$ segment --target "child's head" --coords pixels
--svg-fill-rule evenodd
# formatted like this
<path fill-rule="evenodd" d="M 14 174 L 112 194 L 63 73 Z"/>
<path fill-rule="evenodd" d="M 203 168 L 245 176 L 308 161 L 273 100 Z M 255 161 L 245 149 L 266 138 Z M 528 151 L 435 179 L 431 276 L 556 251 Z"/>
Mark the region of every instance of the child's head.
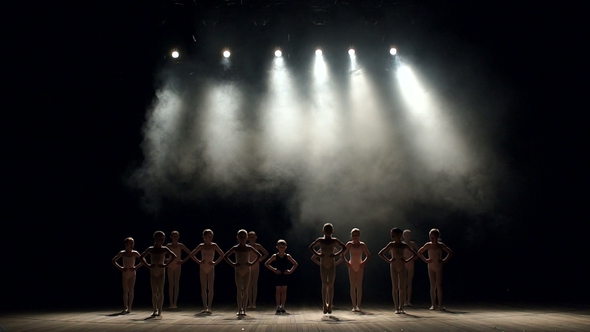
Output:
<path fill-rule="evenodd" d="M 131 249 L 133 249 L 134 245 L 134 239 L 131 237 L 127 237 L 124 241 L 125 247 Z"/>
<path fill-rule="evenodd" d="M 248 237 L 248 233 L 245 229 L 241 229 L 237 232 L 237 236 L 238 242 L 243 243 L 245 243 Z"/>
<path fill-rule="evenodd" d="M 411 231 L 408 229 L 407 229 L 403 231 L 403 238 L 405 242 L 410 242 L 411 240 Z"/>
<path fill-rule="evenodd" d="M 214 233 L 213 232 L 211 229 L 205 229 L 202 234 L 203 239 L 211 241 L 213 238 Z"/>
<path fill-rule="evenodd" d="M 255 243 L 257 238 L 257 236 L 255 232 L 254 231 L 250 231 L 249 233 L 248 231 L 248 242 L 251 243 Z"/>
<path fill-rule="evenodd" d="M 360 238 L 360 229 L 356 228 L 353 228 L 351 231 L 351 238 L 353 241 L 354 242 L 358 242 L 358 241 Z"/>
<path fill-rule="evenodd" d="M 325 235 L 329 235 L 333 234 L 334 229 L 332 224 L 330 223 L 325 223 L 323 227 L 323 232 Z"/>
<path fill-rule="evenodd" d="M 436 228 L 432 228 L 429 233 L 429 237 L 431 242 L 437 242 L 440 237 L 440 231 Z"/>
<path fill-rule="evenodd" d="M 175 230 L 170 233 L 170 237 L 174 243 L 175 240 L 176 241 L 178 241 L 180 236 L 178 231 Z"/>
<path fill-rule="evenodd" d="M 394 227 L 393 229 L 392 227 L 390 234 L 393 240 L 399 240 L 401 237 L 403 232 L 402 231 L 402 230 L 396 227 Z"/>
<path fill-rule="evenodd" d="M 276 244 L 276 247 L 278 251 L 282 253 L 283 252 L 287 249 L 287 242 L 283 239 L 279 239 Z"/>
<path fill-rule="evenodd" d="M 156 244 L 162 245 L 165 239 L 165 233 L 162 231 L 156 231 L 153 235 L 155 245 Z"/>

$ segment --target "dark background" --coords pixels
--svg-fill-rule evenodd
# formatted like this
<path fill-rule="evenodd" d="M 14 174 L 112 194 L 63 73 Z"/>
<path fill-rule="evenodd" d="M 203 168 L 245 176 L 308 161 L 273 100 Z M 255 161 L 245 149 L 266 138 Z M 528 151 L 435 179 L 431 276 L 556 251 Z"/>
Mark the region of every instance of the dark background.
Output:
<path fill-rule="evenodd" d="M 257 16 L 262 2 L 244 3 L 172 1 L 107 1 L 25 8 L 23 19 L 9 18 L 14 30 L 13 59 L 5 61 L 13 83 L 7 91 L 3 123 L 7 156 L 5 160 L 5 212 L 1 232 L 8 241 L 2 270 L 2 306 L 14 310 L 120 306 L 120 274 L 109 261 L 123 246 L 123 238 L 133 235 L 139 252 L 150 245 L 154 230 L 180 230 L 182 242 L 192 249 L 200 242 L 203 228 L 214 228 L 216 242 L 226 251 L 233 243 L 237 228 L 257 229 L 261 243 L 272 253 L 275 241 L 294 226 L 283 196 L 271 193 L 256 197 L 256 202 L 238 195 L 220 196 L 213 193 L 191 203 L 165 198 L 158 212 L 148 211 L 141 204 L 143 192 L 129 183 L 129 177 L 142 164 L 142 126 L 157 89 L 157 70 L 169 63 L 168 50 L 178 44 L 193 57 L 207 58 L 209 52 L 190 39 L 210 34 L 251 38 L 252 48 L 282 35 L 271 27 L 259 28 L 250 19 Z M 374 22 L 396 32 L 386 35 L 420 64 L 443 67 L 469 57 L 486 70 L 488 92 L 503 99 L 504 109 L 495 119 L 494 146 L 510 167 L 512 185 L 499 189 L 497 209 L 492 214 L 475 216 L 440 206 L 422 206 L 416 201 L 412 227 L 416 241 L 421 245 L 433 224 L 445 224 L 444 239 L 456 254 L 445 270 L 445 301 L 521 301 L 561 303 L 580 302 L 589 293 L 582 246 L 587 227 L 584 215 L 587 181 L 583 173 L 585 102 L 580 102 L 584 80 L 579 80 L 585 66 L 579 65 L 582 22 L 578 2 L 559 3 L 540 1 L 531 6 L 512 2 L 407 1 L 360 4 L 351 0 L 345 14 L 329 16 L 325 26 L 313 25 L 311 15 L 323 2 L 300 1 L 295 12 L 269 14 L 273 20 L 289 20 L 289 28 L 302 44 L 315 38 L 330 40 L 332 32 L 340 36 L 347 25 L 370 34 Z M 290 287 L 289 302 L 318 302 L 320 282 L 315 266 L 310 264 L 306 247 L 289 247 L 289 251 L 302 264 Z M 380 272 L 365 276 L 365 302 L 390 301 L 390 281 L 385 265 Z M 180 304 L 200 304 L 197 264 L 190 262 L 182 268 Z M 215 303 L 234 303 L 235 293 L 231 268 L 223 263 L 217 269 Z M 138 271 L 135 306 L 150 305 L 148 272 L 144 267 Z M 375 255 L 388 240 L 388 230 L 362 224 L 363 234 L 383 234 L 370 246 L 374 266 L 384 265 Z M 419 262 L 414 283 L 416 302 L 428 302 L 426 267 Z M 270 272 L 262 271 L 258 302 L 273 304 Z M 346 271 L 340 265 L 336 302 L 348 303 Z M 319 224 L 300 230 L 306 244 L 321 234 Z M 203 26 L 215 6 L 220 8 L 216 28 Z M 446 45 L 450 38 L 466 46 L 459 50 Z M 458 86 L 470 77 L 457 77 Z M 338 234 L 346 239 L 347 230 Z"/>

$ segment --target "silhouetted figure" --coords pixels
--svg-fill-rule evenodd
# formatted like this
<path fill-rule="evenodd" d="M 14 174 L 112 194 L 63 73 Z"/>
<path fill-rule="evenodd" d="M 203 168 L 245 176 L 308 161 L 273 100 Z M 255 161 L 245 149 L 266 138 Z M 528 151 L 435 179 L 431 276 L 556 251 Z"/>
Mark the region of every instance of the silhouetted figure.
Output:
<path fill-rule="evenodd" d="M 348 268 L 350 287 L 350 293 L 352 304 L 352 312 L 361 312 L 362 290 L 362 284 L 365 264 L 370 257 L 369 251 L 365 243 L 360 241 L 360 229 L 354 227 L 351 231 L 351 241 L 346 243 L 346 252 L 349 256 L 349 260 L 346 260 L 346 255 L 344 259 Z"/>
<path fill-rule="evenodd" d="M 257 291 L 257 286 L 259 277 L 260 269 L 260 264 L 269 256 L 268 251 L 265 250 L 262 245 L 256 242 L 257 236 L 253 230 L 248 233 L 248 244 L 253 247 L 263 255 L 258 261 L 258 263 L 251 266 L 251 277 L 248 300 L 248 308 L 252 309 L 256 309 Z M 256 253 L 250 253 L 249 261 L 255 260 Z"/>
<path fill-rule="evenodd" d="M 136 261 L 140 259 L 140 253 L 134 250 L 134 239 L 131 237 L 127 237 L 124 241 L 125 249 L 119 252 L 112 260 L 112 262 L 122 273 L 123 298 L 124 308 L 121 314 L 130 314 L 134 297 L 134 288 L 136 280 L 136 269 L 142 265 L 141 261 L 136 266 Z M 122 261 L 122 266 L 117 262 L 120 258 Z"/>
<path fill-rule="evenodd" d="M 172 264 L 168 265 L 167 270 L 169 290 L 170 309 L 177 309 L 177 303 L 179 292 L 179 283 L 181 272 L 181 265 L 185 262 L 181 258 L 182 251 L 187 252 L 185 253 L 190 254 L 190 250 L 183 244 L 178 242 L 180 236 L 177 230 L 171 232 L 170 237 L 172 242 L 165 245 L 167 248 L 174 252 L 178 259 Z"/>
<path fill-rule="evenodd" d="M 390 270 L 392 285 L 392 294 L 394 305 L 396 309 L 395 314 L 406 314 L 402 307 L 405 299 L 406 279 L 407 278 L 405 264 L 414 257 L 404 258 L 404 251 L 407 250 L 414 251 L 405 242 L 401 241 L 402 235 L 401 229 L 395 227 L 391 230 L 390 234 L 393 241 L 389 242 L 377 255 L 390 264 Z M 385 255 L 388 251 L 390 254 L 389 258 Z"/>
<path fill-rule="evenodd" d="M 411 300 L 412 294 L 412 288 L 413 280 L 415 269 L 415 261 L 419 256 L 415 254 L 419 249 L 418 245 L 413 241 L 411 239 L 411 231 L 407 228 L 403 233 L 403 240 L 414 252 L 408 249 L 404 250 L 404 259 L 412 258 L 407 262 L 405 263 L 406 269 L 406 289 L 404 302 L 404 306 L 408 307 L 412 306 Z"/>
<path fill-rule="evenodd" d="M 427 263 L 430 283 L 430 289 L 431 305 L 430 310 L 446 310 L 443 305 L 442 276 L 442 271 L 443 265 L 452 257 L 453 251 L 443 243 L 439 241 L 440 233 L 438 229 L 434 228 L 429 231 L 430 242 L 427 242 L 418 252 L 419 257 Z M 443 260 L 442 255 L 443 250 L 447 253 L 446 257 Z M 426 250 L 428 253 L 428 259 L 423 255 Z"/>
<path fill-rule="evenodd" d="M 289 277 L 290 274 L 297 268 L 298 264 L 292 256 L 286 253 L 287 245 L 286 241 L 282 239 L 277 241 L 276 248 L 279 252 L 274 254 L 265 262 L 265 266 L 276 274 L 275 281 L 275 285 L 276 291 L 275 296 L 277 307 L 276 312 L 277 314 L 286 313 L 285 307 L 287 292 Z"/>
<path fill-rule="evenodd" d="M 150 282 L 152 294 L 152 298 L 153 310 L 152 317 L 161 316 L 164 298 L 165 270 L 166 266 L 173 262 L 176 258 L 176 254 L 163 245 L 165 238 L 165 233 L 161 231 L 156 231 L 153 236 L 154 240 L 154 245 L 149 247 L 142 253 L 140 257 L 145 265 L 150 268 Z M 149 255 L 150 257 L 150 263 L 148 263 L 145 258 Z M 166 260 L 166 254 L 172 257 L 168 260 Z"/>
<path fill-rule="evenodd" d="M 249 283 L 251 278 L 251 266 L 257 263 L 262 254 L 246 243 L 248 236 L 247 230 L 242 229 L 238 231 L 237 236 L 238 244 L 234 246 L 224 254 L 224 257 L 227 262 L 235 268 L 235 279 L 237 290 L 237 301 L 238 309 L 237 316 L 241 317 L 246 315 L 246 307 L 248 296 Z M 251 252 L 256 254 L 254 261 L 250 261 L 249 257 Z M 235 257 L 235 261 L 231 261 L 229 257 L 233 254 Z"/>
<path fill-rule="evenodd" d="M 316 256 L 320 258 L 320 271 L 322 283 L 322 296 L 323 310 L 324 314 L 331 314 L 332 310 L 334 290 L 335 270 L 335 258 L 341 255 L 345 249 L 345 244 L 336 238 L 332 236 L 334 229 L 332 224 L 326 223 L 323 227 L 323 232 L 324 236 L 317 239 L 309 246 L 310 251 Z M 339 250 L 335 251 L 336 246 L 340 248 Z M 319 251 L 315 250 L 319 245 Z M 311 259 L 316 259 L 313 255 Z"/>
<path fill-rule="evenodd" d="M 211 314 L 211 308 L 214 295 L 214 285 L 215 271 L 214 267 L 223 260 L 224 253 L 216 243 L 212 242 L 214 234 L 211 229 L 205 229 L 203 232 L 203 243 L 199 244 L 190 254 L 189 257 L 185 258 L 185 261 L 191 258 L 200 266 L 200 274 L 201 294 L 203 305 L 203 309 L 201 313 Z M 195 256 L 200 252 L 201 254 L 201 258 L 200 260 Z M 215 253 L 218 252 L 218 259 L 215 261 Z"/>

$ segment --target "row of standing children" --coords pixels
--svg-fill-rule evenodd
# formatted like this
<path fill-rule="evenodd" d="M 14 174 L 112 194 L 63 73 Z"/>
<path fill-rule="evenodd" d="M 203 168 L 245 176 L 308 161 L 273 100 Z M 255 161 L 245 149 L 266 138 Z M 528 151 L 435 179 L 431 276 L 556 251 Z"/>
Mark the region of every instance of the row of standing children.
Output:
<path fill-rule="evenodd" d="M 154 233 L 154 245 L 141 254 L 133 250 L 134 242 L 132 238 L 125 239 L 125 249 L 117 254 L 112 261 L 122 272 L 124 309 L 122 313 L 129 313 L 133 302 L 133 292 L 135 281 L 135 270 L 143 264 L 150 268 L 150 281 L 152 292 L 153 316 L 160 316 L 163 304 L 164 268 L 168 267 L 170 306 L 171 310 L 177 308 L 178 289 L 180 274 L 180 266 L 189 259 L 193 259 L 200 267 L 201 294 L 204 308 L 202 313 L 210 314 L 213 295 L 214 267 L 224 259 L 235 268 L 235 278 L 237 290 L 238 316 L 246 316 L 246 308 L 256 308 L 257 282 L 259 274 L 259 262 L 268 257 L 268 253 L 256 240 L 256 232 L 238 231 L 237 237 L 238 243 L 225 254 L 213 240 L 213 232 L 207 228 L 203 233 L 203 242 L 190 252 L 179 240 L 179 234 L 176 230 L 171 233 L 172 242 L 163 247 L 165 235 L 161 230 Z M 452 251 L 443 243 L 439 241 L 440 231 L 433 229 L 429 232 L 430 241 L 419 249 L 415 242 L 411 240 L 411 231 L 392 228 L 391 233 L 392 240 L 377 254 L 389 264 L 392 283 L 392 294 L 397 314 L 406 313 L 401 306 L 411 306 L 412 282 L 414 271 L 414 260 L 419 257 L 427 263 L 430 282 L 431 310 L 437 309 L 444 310 L 442 303 L 442 265 L 452 256 Z M 364 266 L 371 255 L 365 243 L 360 241 L 360 229 L 354 228 L 351 232 L 351 241 L 345 244 L 333 236 L 334 229 L 332 224 L 326 223 L 323 228 L 324 236 L 315 240 L 309 247 L 312 253 L 312 261 L 320 266 L 323 310 L 325 314 L 332 312 L 335 274 L 335 266 L 344 261 L 348 267 L 350 284 L 350 295 L 354 312 L 360 312 Z M 275 279 L 277 313 L 285 313 L 285 303 L 289 276 L 299 264 L 286 252 L 287 242 L 281 239 L 276 246 L 278 252 L 265 262 L 265 266 L 277 275 Z M 185 259 L 174 261 L 183 251 L 189 254 Z M 150 264 L 144 258 L 151 255 Z M 448 254 L 442 259 L 442 250 Z M 349 259 L 342 258 L 348 252 Z M 230 255 L 234 255 L 234 260 L 229 259 Z M 201 259 L 196 258 L 201 251 Z M 423 255 L 428 251 L 428 259 Z M 122 259 L 123 266 L 117 262 Z M 139 264 L 135 265 L 136 259 L 139 259 Z M 216 252 L 219 258 L 214 260 Z"/>
<path fill-rule="evenodd" d="M 130 313 L 133 302 L 136 276 L 136 270 L 143 265 L 150 267 L 150 281 L 152 293 L 153 317 L 161 316 L 164 296 L 164 269 L 167 270 L 169 282 L 170 309 L 176 309 L 179 290 L 179 283 L 181 271 L 181 264 L 192 258 L 200 267 L 201 296 L 204 308 L 201 313 L 211 314 L 211 307 L 214 294 L 214 282 L 215 274 L 214 267 L 224 259 L 235 268 L 235 279 L 237 290 L 238 316 L 246 316 L 246 307 L 256 309 L 257 287 L 259 272 L 259 261 L 263 261 L 269 254 L 260 244 L 256 243 L 256 233 L 252 231 L 240 230 L 237 235 L 238 244 L 225 253 L 221 249 L 213 240 L 213 231 L 207 228 L 203 233 L 203 242 L 191 251 L 179 241 L 179 232 L 175 231 L 171 233 L 171 243 L 164 245 L 165 234 L 161 231 L 155 231 L 154 236 L 154 245 L 145 250 L 142 254 L 134 250 L 134 239 L 130 237 L 125 239 L 125 249 L 121 251 L 112 259 L 112 263 L 122 272 L 124 314 Z M 288 282 L 288 275 L 294 271 L 298 264 L 286 251 L 287 245 L 286 241 L 281 239 L 277 243 L 277 253 L 272 255 L 270 259 L 266 261 L 265 266 L 276 274 L 276 289 L 277 313 L 285 313 L 284 309 Z M 188 254 L 184 259 L 180 260 L 182 250 Z M 150 255 L 150 263 L 145 259 Z M 196 256 L 200 251 L 201 259 Z M 234 254 L 234 260 L 229 259 Z M 217 252 L 218 258 L 214 259 Z"/>

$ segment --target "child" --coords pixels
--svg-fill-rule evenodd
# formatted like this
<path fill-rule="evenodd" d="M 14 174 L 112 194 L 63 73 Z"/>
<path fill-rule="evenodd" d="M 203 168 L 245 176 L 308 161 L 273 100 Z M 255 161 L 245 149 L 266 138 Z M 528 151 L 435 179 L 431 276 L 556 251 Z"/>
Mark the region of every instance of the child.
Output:
<path fill-rule="evenodd" d="M 250 245 L 260 252 L 263 256 L 259 259 L 258 264 L 251 265 L 251 279 L 249 291 L 248 305 L 247 307 L 252 309 L 256 309 L 257 291 L 257 285 L 259 277 L 260 267 L 260 262 L 264 261 L 269 254 L 259 243 L 256 243 L 257 237 L 256 233 L 253 231 L 248 232 L 248 244 Z M 251 261 L 255 259 L 256 254 L 251 251 L 249 259 Z"/>
<path fill-rule="evenodd" d="M 346 252 L 349 253 L 350 260 L 344 259 L 349 270 L 350 292 L 352 303 L 352 312 L 361 312 L 362 289 L 363 273 L 365 264 L 370 257 L 370 253 L 365 243 L 360 241 L 360 230 L 354 227 L 351 231 L 351 241 L 347 242 L 346 247 Z M 365 257 L 363 260 L 363 254 L 364 253 Z"/>
<path fill-rule="evenodd" d="M 235 268 L 235 279 L 237 290 L 237 297 L 238 311 L 236 315 L 240 317 L 246 316 L 246 304 L 248 297 L 248 292 L 251 275 L 251 266 L 257 263 L 262 254 L 251 246 L 246 243 L 248 235 L 247 231 L 243 229 L 240 229 L 237 234 L 237 239 L 239 243 L 231 248 L 231 249 L 224 254 L 224 259 Z M 254 252 L 256 255 L 253 261 L 249 261 L 250 253 Z M 228 257 L 233 254 L 235 255 L 235 262 L 229 259 Z"/>
<path fill-rule="evenodd" d="M 285 306 L 288 283 L 288 276 L 297 268 L 298 264 L 289 254 L 286 254 L 287 244 L 285 240 L 281 239 L 277 241 L 276 247 L 278 251 L 278 253 L 272 255 L 271 258 L 266 261 L 264 265 L 276 274 L 275 284 L 276 288 L 276 295 L 275 295 L 277 307 L 276 314 L 285 313 Z M 274 262 L 274 267 L 270 264 Z M 289 269 L 289 264 L 292 267 Z"/>
<path fill-rule="evenodd" d="M 334 230 L 332 224 L 326 223 L 323 227 L 324 236 L 317 239 L 309 246 L 310 251 L 315 255 L 311 258 L 319 257 L 320 261 L 320 270 L 322 282 L 322 293 L 323 311 L 325 315 L 327 313 L 332 314 L 332 308 L 334 291 L 335 269 L 335 258 L 341 255 L 345 249 L 345 244 L 336 238 L 332 236 Z M 340 249 L 338 251 L 334 252 L 337 245 Z M 317 246 L 321 247 L 319 251 L 315 249 Z"/>
<path fill-rule="evenodd" d="M 390 264 L 390 271 L 392 283 L 392 294 L 396 310 L 395 314 L 406 314 L 402 307 L 403 301 L 405 297 L 406 278 L 405 263 L 412 259 L 414 254 L 410 258 L 404 259 L 404 250 L 408 249 L 413 252 L 413 250 L 405 243 L 401 241 L 402 233 L 401 229 L 394 227 L 391 231 L 390 235 L 391 235 L 393 241 L 389 242 L 377 255 Z M 391 258 L 386 258 L 385 253 L 389 250 Z"/>
<path fill-rule="evenodd" d="M 444 243 L 439 242 L 440 232 L 437 228 L 432 228 L 429 233 L 430 242 L 426 243 L 418 252 L 419 257 L 427 263 L 430 283 L 430 289 L 431 305 L 430 310 L 434 310 L 437 308 L 440 310 L 446 310 L 442 304 L 442 270 L 443 264 L 447 262 L 451 258 L 453 253 L 451 249 L 447 247 Z M 442 250 L 447 253 L 446 257 L 442 260 Z M 428 259 L 422 254 L 426 251 L 428 251 Z"/>
<path fill-rule="evenodd" d="M 169 265 L 167 269 L 169 288 L 170 309 L 177 309 L 177 302 L 179 291 L 179 281 L 181 273 L 181 264 L 184 263 L 184 260 L 180 260 L 182 251 L 184 251 L 188 254 L 191 254 L 187 247 L 183 244 L 178 242 L 179 238 L 179 232 L 175 230 L 171 232 L 170 237 L 173 242 L 166 244 L 166 247 L 170 249 L 178 258 L 175 264 Z"/>
<path fill-rule="evenodd" d="M 134 289 L 136 278 L 136 269 L 142 265 L 141 260 L 138 265 L 135 265 L 136 259 L 140 258 L 140 253 L 134 250 L 134 240 L 131 236 L 124 240 L 125 250 L 120 251 L 112 260 L 112 262 L 122 273 L 123 298 L 124 308 L 121 314 L 130 314 L 134 296 Z M 123 266 L 118 263 L 118 259 L 122 259 Z"/>
<path fill-rule="evenodd" d="M 405 264 L 406 270 L 406 295 L 404 301 L 404 307 L 411 307 L 412 288 L 412 284 L 414 275 L 415 268 L 414 263 L 418 256 L 411 251 L 406 249 L 404 252 L 404 259 L 413 258 Z M 411 230 L 407 229 L 403 231 L 403 241 L 416 253 L 419 249 L 416 243 L 411 240 Z"/>
<path fill-rule="evenodd" d="M 152 298 L 153 310 L 152 317 L 161 316 L 161 314 L 164 298 L 164 291 L 165 275 L 164 268 L 176 259 L 176 254 L 163 245 L 165 238 L 165 233 L 161 231 L 156 231 L 153 236 L 154 238 L 154 245 L 149 247 L 142 253 L 140 257 L 142 261 L 150 270 L 150 282 L 152 293 Z M 150 263 L 146 262 L 145 256 L 150 255 Z M 166 255 L 172 256 L 166 263 Z"/>
<path fill-rule="evenodd" d="M 191 258 L 200 265 L 200 272 L 201 294 L 204 308 L 201 313 L 211 314 L 211 306 L 214 293 L 214 284 L 215 272 L 214 267 L 223 260 L 224 254 L 218 245 L 212 241 L 214 235 L 212 229 L 205 229 L 202 234 L 204 242 L 198 245 L 185 260 L 185 261 Z M 201 252 L 201 260 L 197 259 L 195 255 L 199 252 Z M 219 256 L 217 260 L 214 259 L 216 251 Z"/>

